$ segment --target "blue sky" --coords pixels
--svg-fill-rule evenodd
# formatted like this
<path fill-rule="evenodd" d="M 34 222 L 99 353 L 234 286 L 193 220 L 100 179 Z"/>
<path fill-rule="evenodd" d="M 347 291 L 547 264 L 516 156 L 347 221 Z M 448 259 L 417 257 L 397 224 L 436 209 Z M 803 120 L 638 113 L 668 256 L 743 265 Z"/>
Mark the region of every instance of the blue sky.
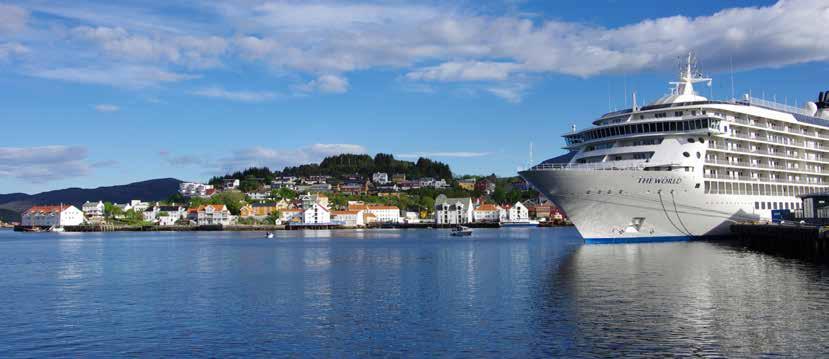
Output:
<path fill-rule="evenodd" d="M 68 187 L 94 187 L 162 177 L 196 180 L 257 164 L 275 168 L 320 160 L 324 156 L 343 152 L 388 153 L 411 160 L 421 155 L 449 163 L 456 173 L 512 175 L 528 162 L 528 143 L 533 142 L 535 162 L 562 153 L 560 136 L 574 124 L 583 128 L 607 110 L 626 106 L 625 93 L 637 92 L 640 103 L 652 101 L 666 92 L 675 75 L 676 58 L 693 49 L 704 72 L 715 78 L 712 88 L 697 88 L 704 95 L 722 99 L 731 97 L 730 68 L 733 63 L 736 95 L 752 90 L 754 95 L 801 104 L 829 86 L 818 80 L 828 75 L 829 44 L 823 38 L 829 31 L 829 4 L 818 0 L 774 1 L 452 1 L 427 2 L 377 1 L 354 2 L 250 0 L 182 1 L 61 1 L 0 1 L 0 192 L 35 192 Z"/>

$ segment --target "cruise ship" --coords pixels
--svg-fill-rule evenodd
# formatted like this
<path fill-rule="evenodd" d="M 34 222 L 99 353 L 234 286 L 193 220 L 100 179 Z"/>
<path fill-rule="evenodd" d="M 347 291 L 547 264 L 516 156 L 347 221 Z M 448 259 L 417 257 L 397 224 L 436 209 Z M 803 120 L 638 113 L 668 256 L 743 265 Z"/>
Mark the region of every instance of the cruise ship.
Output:
<path fill-rule="evenodd" d="M 634 99 L 632 108 L 605 114 L 593 122 L 593 127 L 563 135 L 567 154 L 550 159 L 519 173 L 529 183 L 563 210 L 587 243 L 637 242 L 694 239 L 699 237 L 727 235 L 733 222 L 769 220 L 774 209 L 801 210 L 800 194 L 827 191 L 826 157 L 829 153 L 829 92 L 821 92 L 816 102 L 808 102 L 801 108 L 746 96 L 728 101 L 709 100 L 694 91 L 694 84 L 712 82 L 697 71 L 690 55 L 670 93 L 650 104 L 639 107 Z"/>

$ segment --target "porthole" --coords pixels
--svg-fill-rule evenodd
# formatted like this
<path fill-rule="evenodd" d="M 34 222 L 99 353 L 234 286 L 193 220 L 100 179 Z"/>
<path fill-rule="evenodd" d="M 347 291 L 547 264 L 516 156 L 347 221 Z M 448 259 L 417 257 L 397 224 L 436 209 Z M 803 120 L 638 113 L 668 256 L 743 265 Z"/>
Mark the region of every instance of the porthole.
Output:
<path fill-rule="evenodd" d="M 690 154 L 687 152 L 683 152 L 683 156 L 686 157 L 690 157 Z"/>
<path fill-rule="evenodd" d="M 696 141 L 692 138 L 688 138 L 687 140 L 689 143 L 693 143 Z"/>
<path fill-rule="evenodd" d="M 696 156 L 699 160 L 701 158 L 701 154 L 700 152 L 696 152 Z"/>
<path fill-rule="evenodd" d="M 699 139 L 698 137 L 698 141 L 701 143 L 705 143 L 704 139 L 700 137 Z"/>

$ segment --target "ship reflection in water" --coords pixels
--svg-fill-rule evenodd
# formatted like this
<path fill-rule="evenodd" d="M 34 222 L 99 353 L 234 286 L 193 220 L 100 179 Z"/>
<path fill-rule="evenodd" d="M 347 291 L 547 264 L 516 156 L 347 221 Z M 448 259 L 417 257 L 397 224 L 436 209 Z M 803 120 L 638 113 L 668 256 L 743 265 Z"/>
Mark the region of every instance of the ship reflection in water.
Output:
<path fill-rule="evenodd" d="M 713 356 L 750 357 L 776 354 L 813 357 L 829 354 L 824 336 L 829 328 L 829 284 L 826 267 L 763 255 L 705 242 L 614 245 L 584 245 L 573 228 L 517 228 L 509 229 L 476 229 L 471 237 L 451 237 L 448 230 L 278 231 L 274 239 L 263 239 L 260 233 L 146 233 L 22 234 L 0 230 L 0 288 L 4 288 L 0 301 L 0 357 L 87 356 L 281 356 L 285 355 L 334 356 L 459 356 L 478 357 Z"/>

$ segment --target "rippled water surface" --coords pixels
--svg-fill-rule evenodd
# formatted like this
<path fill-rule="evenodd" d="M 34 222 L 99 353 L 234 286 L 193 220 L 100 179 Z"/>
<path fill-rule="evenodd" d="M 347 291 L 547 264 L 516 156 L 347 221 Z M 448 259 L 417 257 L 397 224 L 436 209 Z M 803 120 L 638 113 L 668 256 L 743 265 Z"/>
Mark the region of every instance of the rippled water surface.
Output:
<path fill-rule="evenodd" d="M 316 231 L 277 233 L 277 239 L 261 239 L 261 233 L 186 233 L 26 234 L 0 230 L 0 357 L 109 356 L 151 357 L 304 355 L 309 356 L 464 356 L 468 357 L 631 356 L 826 356 L 829 352 L 829 281 L 826 267 L 705 242 L 617 245 L 584 245 L 573 228 L 476 229 L 474 237 L 459 239 L 437 230 Z"/>

